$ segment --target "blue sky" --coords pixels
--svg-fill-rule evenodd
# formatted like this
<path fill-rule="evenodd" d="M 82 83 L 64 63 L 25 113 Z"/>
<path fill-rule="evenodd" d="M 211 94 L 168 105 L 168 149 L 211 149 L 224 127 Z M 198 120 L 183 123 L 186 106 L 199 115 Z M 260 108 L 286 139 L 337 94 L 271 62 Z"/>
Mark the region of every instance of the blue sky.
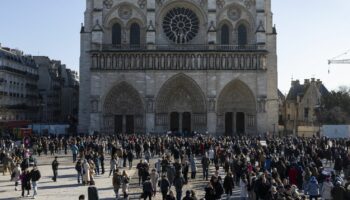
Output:
<path fill-rule="evenodd" d="M 278 53 L 279 87 L 284 93 L 288 91 L 292 77 L 300 80 L 313 77 L 321 79 L 329 89 L 335 89 L 343 85 L 350 86 L 350 65 L 332 65 L 329 74 L 327 60 L 350 49 L 350 27 L 349 18 L 350 0 L 272 0 L 272 6 L 274 18 L 278 33 Z M 70 68 L 77 70 L 79 66 L 80 38 L 79 33 L 85 7 L 85 0 L 0 0 L 0 41 L 2 45 L 23 50 L 26 54 L 39 55 L 46 55 L 53 59 L 61 60 Z M 342 58 L 350 58 L 350 53 Z"/>

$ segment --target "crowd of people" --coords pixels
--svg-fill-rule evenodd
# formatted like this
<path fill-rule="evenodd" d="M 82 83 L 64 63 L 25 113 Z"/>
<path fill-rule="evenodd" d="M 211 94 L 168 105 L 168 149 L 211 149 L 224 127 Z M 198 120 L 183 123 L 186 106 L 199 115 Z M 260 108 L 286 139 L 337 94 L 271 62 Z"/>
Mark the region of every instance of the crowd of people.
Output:
<path fill-rule="evenodd" d="M 37 194 L 37 184 L 41 176 L 35 161 L 41 156 L 54 156 L 60 154 L 71 154 L 77 175 L 77 184 L 88 185 L 96 191 L 89 193 L 89 199 L 98 199 L 98 187 L 95 182 L 95 176 L 107 174 L 111 179 L 116 199 L 122 198 L 127 199 L 129 195 L 131 178 L 128 174 L 129 169 L 136 169 L 136 181 L 143 191 L 140 198 L 145 199 L 151 199 L 160 194 L 163 200 L 195 200 L 199 199 L 214 200 L 233 196 L 233 191 L 239 191 L 238 195 L 241 199 L 264 200 L 325 199 L 342 200 L 350 199 L 350 167 L 349 140 L 333 140 L 325 138 L 299 138 L 295 137 L 275 138 L 243 137 L 220 137 L 198 136 L 191 138 L 179 137 L 119 134 L 112 136 L 108 135 L 72 137 L 33 137 L 19 145 L 8 139 L 0 139 L 1 150 L 0 158 L 4 171 L 10 175 L 16 189 L 21 182 L 22 196 L 31 194 L 29 190 L 33 189 L 33 199 Z M 57 181 L 59 172 L 59 162 L 56 156 L 52 163 L 53 181 Z M 202 188 L 190 189 L 186 185 L 196 182 L 204 184 Z M 109 170 L 105 168 L 105 162 L 109 162 Z M 134 159 L 139 161 L 133 165 Z"/>

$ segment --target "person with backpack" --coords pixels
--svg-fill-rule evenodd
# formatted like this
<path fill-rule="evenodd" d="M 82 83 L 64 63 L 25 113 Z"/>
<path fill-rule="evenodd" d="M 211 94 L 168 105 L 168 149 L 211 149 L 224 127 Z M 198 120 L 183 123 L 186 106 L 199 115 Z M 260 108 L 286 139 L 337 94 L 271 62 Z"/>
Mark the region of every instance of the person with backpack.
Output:
<path fill-rule="evenodd" d="M 123 178 L 118 169 L 114 172 L 112 180 L 114 190 L 116 197 L 117 200 L 119 197 L 119 190 L 122 185 L 122 182 Z"/>
<path fill-rule="evenodd" d="M 41 177 L 41 174 L 36 165 L 34 165 L 34 166 L 30 173 L 30 177 L 32 182 L 33 192 L 33 199 L 35 199 L 35 197 L 37 194 L 37 183 Z"/>

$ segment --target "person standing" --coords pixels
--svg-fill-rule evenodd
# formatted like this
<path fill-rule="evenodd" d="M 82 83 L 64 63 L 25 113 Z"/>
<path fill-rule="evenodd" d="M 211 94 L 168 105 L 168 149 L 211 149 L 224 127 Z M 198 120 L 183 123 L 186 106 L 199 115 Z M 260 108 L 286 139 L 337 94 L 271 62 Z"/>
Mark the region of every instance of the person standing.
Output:
<path fill-rule="evenodd" d="M 247 200 L 249 196 L 248 191 L 248 181 L 244 173 L 241 177 L 240 182 L 240 196 L 241 200 Z"/>
<path fill-rule="evenodd" d="M 58 171 L 59 162 L 57 160 L 57 155 L 54 159 L 54 161 L 52 163 L 53 176 L 52 180 L 55 182 L 57 181 Z"/>
<path fill-rule="evenodd" d="M 41 177 L 41 174 L 36 165 L 35 165 L 32 170 L 31 169 L 30 176 L 32 181 L 33 193 L 33 199 L 35 199 L 35 197 L 37 194 L 37 183 Z"/>
<path fill-rule="evenodd" d="M 104 152 L 103 151 L 99 153 L 99 158 L 101 166 L 102 174 L 106 173 L 105 172 L 104 162 L 105 158 L 104 156 Z"/>
<path fill-rule="evenodd" d="M 76 143 L 72 144 L 71 147 L 72 155 L 73 159 L 73 163 L 77 162 L 76 161 L 77 156 L 79 149 L 77 145 L 76 144 Z"/>

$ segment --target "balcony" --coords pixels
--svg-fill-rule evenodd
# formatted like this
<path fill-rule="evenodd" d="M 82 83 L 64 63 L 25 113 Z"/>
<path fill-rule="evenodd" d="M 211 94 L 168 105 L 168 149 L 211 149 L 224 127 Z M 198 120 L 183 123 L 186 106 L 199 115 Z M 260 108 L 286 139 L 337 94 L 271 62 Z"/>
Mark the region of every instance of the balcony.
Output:
<path fill-rule="evenodd" d="M 137 47 L 129 46 L 122 46 L 102 45 L 102 50 L 91 50 L 92 62 L 92 71 L 109 70 L 266 70 L 266 57 L 267 51 L 265 50 L 263 45 L 246 45 L 242 46 L 236 45 L 158 45 L 139 46 Z"/>
<path fill-rule="evenodd" d="M 129 51 L 188 51 L 230 51 L 238 52 L 261 51 L 266 51 L 265 45 L 251 44 L 253 45 L 225 45 L 203 44 L 159 44 L 155 45 L 151 44 L 145 45 L 147 44 L 135 45 L 123 44 L 119 45 L 107 44 L 100 45 L 93 45 L 93 51 L 113 51 L 111 52 L 120 51 L 124 51 L 122 52 Z"/>
<path fill-rule="evenodd" d="M 2 65 L 1 67 L 0 65 L 0 70 L 6 71 L 8 72 L 15 73 L 20 75 L 25 76 L 31 79 L 38 80 L 39 78 L 39 76 L 38 75 L 29 73 L 26 71 L 19 70 L 11 67 Z"/>

